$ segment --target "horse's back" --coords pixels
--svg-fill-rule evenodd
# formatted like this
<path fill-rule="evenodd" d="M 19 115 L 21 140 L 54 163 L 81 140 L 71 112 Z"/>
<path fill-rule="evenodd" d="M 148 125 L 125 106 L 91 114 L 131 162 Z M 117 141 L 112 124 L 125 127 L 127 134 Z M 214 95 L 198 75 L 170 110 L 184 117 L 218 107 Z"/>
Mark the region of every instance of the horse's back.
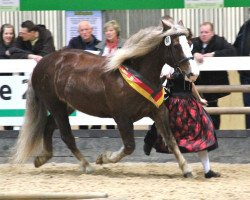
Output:
<path fill-rule="evenodd" d="M 82 105 L 86 104 L 92 104 L 94 101 L 96 106 L 97 102 L 97 99 L 102 100 L 104 104 L 105 95 L 104 93 L 103 74 L 105 77 L 105 72 L 104 67 L 106 62 L 106 58 L 101 56 L 96 55 L 86 52 L 79 50 L 63 50 L 61 51 L 55 52 L 45 57 L 38 63 L 33 72 L 32 79 L 32 85 L 38 97 L 42 99 L 46 102 L 51 101 L 57 102 L 61 101 L 66 102 L 73 106 L 75 108 L 81 110 L 85 110 Z M 94 112 L 91 112 L 88 105 L 87 112 L 94 115 Z"/>

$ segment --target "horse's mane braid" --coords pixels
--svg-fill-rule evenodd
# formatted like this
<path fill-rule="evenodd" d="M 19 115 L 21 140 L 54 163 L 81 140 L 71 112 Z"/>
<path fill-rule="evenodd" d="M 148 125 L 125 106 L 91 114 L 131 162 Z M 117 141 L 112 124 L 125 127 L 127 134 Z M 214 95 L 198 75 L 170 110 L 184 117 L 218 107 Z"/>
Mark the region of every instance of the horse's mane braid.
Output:
<path fill-rule="evenodd" d="M 108 61 L 106 67 L 105 65 L 105 70 L 106 72 L 111 71 L 117 68 L 126 60 L 142 56 L 148 53 L 161 43 L 163 37 L 172 35 L 177 34 L 183 34 L 187 35 L 187 33 L 188 33 L 186 28 L 177 24 L 172 24 L 170 29 L 165 32 L 163 32 L 163 27 L 160 26 L 156 27 L 149 27 L 141 30 L 135 34 L 133 35 L 128 39 L 127 40 L 122 48 L 117 50 L 115 53 L 108 57 Z"/>

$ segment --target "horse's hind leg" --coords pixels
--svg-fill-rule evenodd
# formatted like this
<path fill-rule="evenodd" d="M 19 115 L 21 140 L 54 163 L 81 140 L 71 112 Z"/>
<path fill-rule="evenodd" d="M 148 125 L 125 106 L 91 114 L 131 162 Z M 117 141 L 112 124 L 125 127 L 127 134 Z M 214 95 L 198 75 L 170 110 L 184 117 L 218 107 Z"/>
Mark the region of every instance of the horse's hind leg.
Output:
<path fill-rule="evenodd" d="M 44 137 L 43 144 L 43 150 L 40 155 L 35 158 L 34 163 L 35 167 L 39 167 L 44 164 L 50 159 L 52 158 L 53 154 L 52 139 L 54 131 L 57 127 L 54 119 L 52 115 L 50 114 L 47 118 L 47 123 L 46 121 L 45 129 L 43 135 L 44 133 L 43 139 Z M 74 111 L 72 108 L 68 107 L 68 114 L 70 114 Z"/>
<path fill-rule="evenodd" d="M 187 162 L 181 153 L 174 137 L 170 128 L 169 121 L 169 117 L 168 110 L 166 109 L 164 109 L 156 113 L 155 119 L 154 119 L 156 124 L 157 130 L 162 136 L 166 142 L 168 146 L 172 151 L 176 158 L 181 169 L 183 173 L 184 177 L 192 177 L 192 172 Z"/>
<path fill-rule="evenodd" d="M 47 120 L 44 132 L 43 150 L 41 154 L 35 158 L 34 163 L 35 167 L 39 167 L 44 164 L 50 159 L 52 158 L 53 154 L 52 143 L 52 139 L 53 133 L 56 127 L 55 121 L 51 115 L 50 114 L 47 118 Z"/>
<path fill-rule="evenodd" d="M 99 155 L 99 156 L 96 161 L 97 164 L 110 163 L 116 163 L 126 156 L 132 154 L 135 149 L 135 144 L 133 127 L 133 123 L 128 121 L 127 119 L 116 119 L 116 120 L 124 146 L 121 147 L 120 150 L 119 150 L 115 152 L 107 152 L 103 154 Z"/>
<path fill-rule="evenodd" d="M 87 173 L 91 173 L 93 170 L 93 169 L 83 155 L 76 146 L 75 138 L 74 137 L 72 133 L 70 125 L 68 116 L 67 107 L 64 103 L 60 102 L 58 102 L 57 105 L 57 107 L 50 111 L 52 113 L 52 117 L 53 116 L 58 128 L 59 128 L 61 135 L 61 137 L 64 142 L 71 151 L 79 161 L 80 161 L 83 172 Z"/>

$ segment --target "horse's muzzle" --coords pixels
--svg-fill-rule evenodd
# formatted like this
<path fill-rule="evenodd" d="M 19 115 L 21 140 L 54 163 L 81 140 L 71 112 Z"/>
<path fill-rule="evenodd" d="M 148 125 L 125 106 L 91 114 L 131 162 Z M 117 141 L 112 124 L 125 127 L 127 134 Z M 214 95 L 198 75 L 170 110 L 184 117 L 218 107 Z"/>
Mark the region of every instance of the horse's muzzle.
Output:
<path fill-rule="evenodd" d="M 190 74 L 187 74 L 187 77 L 190 81 L 195 82 L 198 77 L 199 76 L 192 73 L 188 73 Z"/>

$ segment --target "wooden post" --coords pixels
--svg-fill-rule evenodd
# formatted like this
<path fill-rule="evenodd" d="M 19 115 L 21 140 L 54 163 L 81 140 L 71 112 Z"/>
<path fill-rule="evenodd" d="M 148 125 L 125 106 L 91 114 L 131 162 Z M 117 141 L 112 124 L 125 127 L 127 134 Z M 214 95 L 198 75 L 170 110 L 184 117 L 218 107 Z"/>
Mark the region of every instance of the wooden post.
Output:
<path fill-rule="evenodd" d="M 3 200 L 12 200 L 29 199 L 33 199 L 31 200 L 40 199 L 85 199 L 102 198 L 106 198 L 109 196 L 105 193 L 80 193 L 82 192 L 76 193 L 64 193 L 58 192 L 52 193 L 40 192 L 38 193 L 28 193 L 24 194 L 20 193 L 0 193 L 0 199 Z"/>

